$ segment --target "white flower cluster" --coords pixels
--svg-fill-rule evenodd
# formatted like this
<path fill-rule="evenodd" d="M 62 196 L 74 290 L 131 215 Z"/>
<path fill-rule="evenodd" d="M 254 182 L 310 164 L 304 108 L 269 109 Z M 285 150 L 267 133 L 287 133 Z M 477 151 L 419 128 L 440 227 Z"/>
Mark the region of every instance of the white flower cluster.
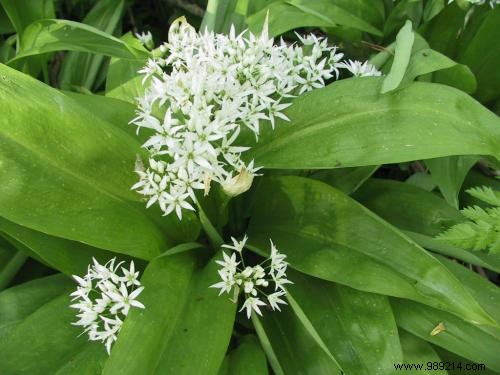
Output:
<path fill-rule="evenodd" d="M 221 184 L 228 195 L 240 194 L 250 188 L 253 177 L 260 168 L 254 166 L 254 162 L 245 163 L 240 156 L 250 148 L 238 143 L 238 136 L 244 132 L 252 134 L 258 139 L 261 125 L 265 123 L 274 128 L 276 119 L 289 120 L 282 111 L 289 106 L 292 98 L 305 92 L 325 86 L 325 81 L 338 75 L 338 64 L 343 55 L 336 53 L 336 47 L 329 46 L 326 39 L 310 35 L 300 39 L 302 45 L 288 45 L 282 41 L 277 45 L 269 38 L 266 25 L 259 38 L 248 31 L 237 36 L 233 27 L 229 35 L 215 34 L 211 32 L 198 33 L 182 18 L 174 21 L 169 30 L 168 41 L 159 48 L 160 56 L 150 60 L 140 73 L 144 75 L 145 94 L 138 99 L 137 116 L 131 122 L 139 128 L 151 129 L 154 133 L 143 145 L 149 152 L 150 156 L 146 167 L 139 162 L 136 168 L 140 181 L 131 188 L 147 198 L 147 207 L 157 202 L 166 216 L 174 211 L 181 220 L 183 209 L 194 210 L 193 205 L 196 201 L 195 190 L 204 190 L 207 195 L 212 181 Z"/>
<path fill-rule="evenodd" d="M 130 264 L 129 269 L 122 267 L 123 261 L 115 265 L 116 257 L 103 265 L 99 264 L 95 258 L 93 264 L 89 265 L 87 274 L 83 277 L 72 275 L 78 284 L 77 290 L 70 295 L 78 302 L 69 306 L 79 310 L 77 316 L 80 320 L 71 324 L 84 327 L 90 341 L 99 341 L 104 342 L 109 355 L 113 343 L 116 339 L 125 318 L 128 314 L 130 307 L 146 308 L 143 304 L 136 300 L 143 288 L 138 280 L 139 272 L 135 272 L 133 260 Z M 121 267 L 121 276 L 117 273 Z"/>
<path fill-rule="evenodd" d="M 293 283 L 287 279 L 286 272 L 288 264 L 285 260 L 286 256 L 280 253 L 271 240 L 271 256 L 256 266 L 246 266 L 242 256 L 242 252 L 247 240 L 247 236 L 245 236 L 242 241 L 238 241 L 232 237 L 233 245 L 222 245 L 223 247 L 234 251 L 230 256 L 223 252 L 223 260 L 215 262 L 223 267 L 218 272 L 222 281 L 215 284 L 209 287 L 221 289 L 219 295 L 233 291 L 233 296 L 232 300 L 235 304 L 238 300 L 238 296 L 242 290 L 246 298 L 240 311 L 246 309 L 247 316 L 249 319 L 253 310 L 261 316 L 260 306 L 270 306 L 272 310 L 280 310 L 279 304 L 286 304 L 286 301 L 281 298 L 287 294 L 284 285 Z M 272 293 L 268 294 L 264 291 L 271 289 Z M 262 300 L 261 296 L 267 299 L 267 303 Z"/>
<path fill-rule="evenodd" d="M 347 69 L 355 77 L 381 76 L 382 73 L 373 65 L 367 61 L 363 62 L 354 60 L 348 60 L 339 64 L 339 67 Z"/>

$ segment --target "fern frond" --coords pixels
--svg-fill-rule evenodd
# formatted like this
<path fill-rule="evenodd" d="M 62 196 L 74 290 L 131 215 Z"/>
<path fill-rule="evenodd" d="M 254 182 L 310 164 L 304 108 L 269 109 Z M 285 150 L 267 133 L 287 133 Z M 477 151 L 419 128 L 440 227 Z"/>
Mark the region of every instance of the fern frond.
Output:
<path fill-rule="evenodd" d="M 453 226 L 444 232 L 437 236 L 437 239 L 451 244 L 464 249 L 477 251 L 482 250 L 487 250 L 491 253 L 500 253 L 500 192 L 494 191 L 491 188 L 482 186 L 466 190 L 469 194 L 485 202 L 498 207 L 482 208 L 478 206 L 468 207 L 461 210 L 461 212 L 468 221 Z"/>
<path fill-rule="evenodd" d="M 466 190 L 467 193 L 476 198 L 486 203 L 496 206 L 500 207 L 500 192 L 494 191 L 491 187 L 485 186 L 476 187 Z"/>

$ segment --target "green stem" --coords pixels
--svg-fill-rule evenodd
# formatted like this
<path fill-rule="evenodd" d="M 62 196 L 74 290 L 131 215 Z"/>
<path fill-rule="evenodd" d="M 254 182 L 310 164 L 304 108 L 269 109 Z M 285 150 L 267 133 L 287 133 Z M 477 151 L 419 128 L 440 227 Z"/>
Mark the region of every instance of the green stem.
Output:
<path fill-rule="evenodd" d="M 0 273 L 0 291 L 6 288 L 10 283 L 24 264 L 28 257 L 28 256 L 18 250 L 16 253 L 10 260 Z"/>
<path fill-rule="evenodd" d="M 284 372 L 278 360 L 270 342 L 260 321 L 258 317 L 252 312 L 251 316 L 252 322 L 263 349 L 268 359 L 270 364 L 276 375 L 284 375 Z"/>

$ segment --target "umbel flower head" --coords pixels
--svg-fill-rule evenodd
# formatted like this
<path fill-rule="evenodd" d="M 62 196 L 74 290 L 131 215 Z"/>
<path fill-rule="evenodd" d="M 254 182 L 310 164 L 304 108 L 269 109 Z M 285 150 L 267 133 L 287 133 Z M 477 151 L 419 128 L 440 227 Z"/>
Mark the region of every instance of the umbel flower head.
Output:
<path fill-rule="evenodd" d="M 289 120 L 283 112 L 291 103 L 292 98 L 310 90 L 323 87 L 326 81 L 338 75 L 338 65 L 343 55 L 336 53 L 336 47 L 329 46 L 326 39 L 314 36 L 300 37 L 300 44 L 287 45 L 283 40 L 275 46 L 274 40 L 268 36 L 266 24 L 260 36 L 247 32 L 237 35 L 232 27 L 229 36 L 206 31 L 199 34 L 181 17 L 173 23 L 169 30 L 168 41 L 159 48 L 159 56 L 150 60 L 141 71 L 145 93 L 137 99 L 137 115 L 131 122 L 139 128 L 148 128 L 152 135 L 143 145 L 149 152 L 149 159 L 136 165 L 139 182 L 131 187 L 147 199 L 147 207 L 158 203 L 165 215 L 175 212 L 181 220 L 183 210 L 193 210 L 196 202 L 195 190 L 201 190 L 208 194 L 211 182 L 220 183 L 227 194 L 233 196 L 242 193 L 251 187 L 252 180 L 259 168 L 253 161 L 245 162 L 241 157 L 250 147 L 238 143 L 238 136 L 243 133 L 250 134 L 258 140 L 262 125 L 274 128 L 276 119 Z"/>
<path fill-rule="evenodd" d="M 287 279 L 286 272 L 288 264 L 285 260 L 286 256 L 280 253 L 271 240 L 271 253 L 269 257 L 259 264 L 254 266 L 245 265 L 242 252 L 247 240 L 247 236 L 245 236 L 241 242 L 232 237 L 233 245 L 223 245 L 221 246 L 232 251 L 229 256 L 226 252 L 223 252 L 223 260 L 216 261 L 222 268 L 218 271 L 221 281 L 209 287 L 221 289 L 219 295 L 226 293 L 233 293 L 232 301 L 236 304 L 240 292 L 244 294 L 245 300 L 240 311 L 246 309 L 247 318 L 250 318 L 253 311 L 262 316 L 260 306 L 268 306 L 273 310 L 280 310 L 279 304 L 287 304 L 283 298 L 287 294 L 284 285 L 293 283 Z"/>
<path fill-rule="evenodd" d="M 109 355 L 111 347 L 121 329 L 123 322 L 131 307 L 146 308 L 143 304 L 136 300 L 143 289 L 138 279 L 140 273 L 135 270 L 133 260 L 127 268 L 120 266 L 125 262 L 115 263 L 117 258 L 113 258 L 104 265 L 99 264 L 97 260 L 93 258 L 93 264 L 89 265 L 87 274 L 82 277 L 72 275 L 78 284 L 77 289 L 71 295 L 76 303 L 69 306 L 80 311 L 77 315 L 78 321 L 71 324 L 84 327 L 84 333 L 87 333 L 90 341 L 100 341 L 104 343 Z"/>

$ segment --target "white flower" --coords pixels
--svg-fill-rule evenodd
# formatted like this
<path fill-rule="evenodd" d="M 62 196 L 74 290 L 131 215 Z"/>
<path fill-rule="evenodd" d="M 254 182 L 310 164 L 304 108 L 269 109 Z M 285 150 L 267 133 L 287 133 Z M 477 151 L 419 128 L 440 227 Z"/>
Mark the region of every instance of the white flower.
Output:
<path fill-rule="evenodd" d="M 121 268 L 124 276 L 123 275 L 122 281 L 126 283 L 127 286 L 138 285 L 139 287 L 140 283 L 138 280 L 139 272 L 135 272 L 135 266 L 133 261 L 131 261 L 129 270 L 123 267 Z"/>
<path fill-rule="evenodd" d="M 116 257 L 102 265 L 94 258 L 93 264 L 89 265 L 87 273 L 84 277 L 72 276 L 78 283 L 77 290 L 70 294 L 77 302 L 69 306 L 80 311 L 76 316 L 79 320 L 72 324 L 84 327 L 84 331 L 88 334 L 89 340 L 103 342 L 109 355 L 113 343 L 116 339 L 125 318 L 128 314 L 130 307 L 146 308 L 143 304 L 136 300 L 143 289 L 138 280 L 139 272 L 136 272 L 133 260 L 128 270 L 121 266 L 122 276 L 117 273 L 123 261 L 115 265 Z"/>
<path fill-rule="evenodd" d="M 269 303 L 269 304 L 273 310 L 276 310 L 281 311 L 279 305 L 280 304 L 287 304 L 286 301 L 282 300 L 280 297 L 284 296 L 286 293 L 282 290 L 278 291 L 271 294 L 267 296 Z"/>
<path fill-rule="evenodd" d="M 256 312 L 258 314 L 262 316 L 259 306 L 266 306 L 266 303 L 260 300 L 259 298 L 255 297 L 248 297 L 245 301 L 242 307 L 239 311 L 241 311 L 245 308 L 248 320 L 251 316 L 252 310 Z"/>
<path fill-rule="evenodd" d="M 141 44 L 150 49 L 153 47 L 153 39 L 152 35 L 150 31 L 146 31 L 148 32 L 139 33 L 135 33 L 136 38 L 140 41 Z"/>
<path fill-rule="evenodd" d="M 143 304 L 135 300 L 144 288 L 140 287 L 136 289 L 129 295 L 129 293 L 125 283 L 121 283 L 119 291 L 113 292 L 108 292 L 107 294 L 111 299 L 113 304 L 110 310 L 110 314 L 116 314 L 120 310 L 123 315 L 128 315 L 129 310 L 131 306 L 133 306 L 141 308 L 145 308 Z"/>
<path fill-rule="evenodd" d="M 349 60 L 338 64 L 338 67 L 346 69 L 352 74 L 356 77 L 379 76 L 381 76 L 382 73 L 376 69 L 376 67 L 371 64 L 367 61 L 363 62 L 355 60 Z"/>
<path fill-rule="evenodd" d="M 183 210 L 194 210 L 193 205 L 196 201 L 195 190 L 203 190 L 207 195 L 212 182 L 221 184 L 226 194 L 233 196 L 241 194 L 249 189 L 259 167 L 254 167 L 254 161 L 246 163 L 241 156 L 251 148 L 238 143 L 238 136 L 244 127 L 258 138 L 262 126 L 275 126 L 277 118 L 284 121 L 290 120 L 283 111 L 289 106 L 292 98 L 304 92 L 324 86 L 327 80 L 337 75 L 341 54 L 323 38 L 313 36 L 299 37 L 304 46 L 281 44 L 277 45 L 269 38 L 266 25 L 259 37 L 247 32 L 237 35 L 233 27 L 228 35 L 216 34 L 210 32 L 198 33 L 181 17 L 172 23 L 168 35 L 168 43 L 161 45 L 158 58 L 148 60 L 147 65 L 138 72 L 144 75 L 145 94 L 137 99 L 137 115 L 131 122 L 139 128 L 146 128 L 153 133 L 143 146 L 149 151 L 149 167 L 145 168 L 140 165 L 136 170 L 140 181 L 131 188 L 144 196 L 147 207 L 157 203 L 166 215 L 175 211 L 180 220 Z"/>
<path fill-rule="evenodd" d="M 243 241 L 238 241 L 233 237 L 231 237 L 231 239 L 233 243 L 233 245 L 231 245 L 223 244 L 222 247 L 234 250 L 238 252 L 240 254 L 245 246 L 246 242 L 248 239 L 247 235 L 245 235 L 242 240 Z"/>
<path fill-rule="evenodd" d="M 259 298 L 259 294 L 265 296 L 271 309 L 280 311 L 278 304 L 287 304 L 284 300 L 280 298 L 286 295 L 286 291 L 283 285 L 293 283 L 286 278 L 286 273 L 287 263 L 283 260 L 287 257 L 280 253 L 271 240 L 271 255 L 260 264 L 253 266 L 245 266 L 242 254 L 242 250 L 248 238 L 245 236 L 241 242 L 232 237 L 233 245 L 222 245 L 223 248 L 234 250 L 230 257 L 223 251 L 223 260 L 215 262 L 223 267 L 218 270 L 219 276 L 223 280 L 209 287 L 220 289 L 219 295 L 233 291 L 233 296 L 232 301 L 236 303 L 241 290 L 245 296 L 245 300 L 240 311 L 246 309 L 247 317 L 250 318 L 252 310 L 261 315 L 260 306 L 266 306 L 268 305 Z M 266 294 L 267 289 L 273 290 L 273 292 Z M 240 261 L 236 261 L 236 255 L 240 257 Z M 274 288 L 270 285 L 274 282 Z M 267 263 L 268 265 L 263 267 Z"/>

